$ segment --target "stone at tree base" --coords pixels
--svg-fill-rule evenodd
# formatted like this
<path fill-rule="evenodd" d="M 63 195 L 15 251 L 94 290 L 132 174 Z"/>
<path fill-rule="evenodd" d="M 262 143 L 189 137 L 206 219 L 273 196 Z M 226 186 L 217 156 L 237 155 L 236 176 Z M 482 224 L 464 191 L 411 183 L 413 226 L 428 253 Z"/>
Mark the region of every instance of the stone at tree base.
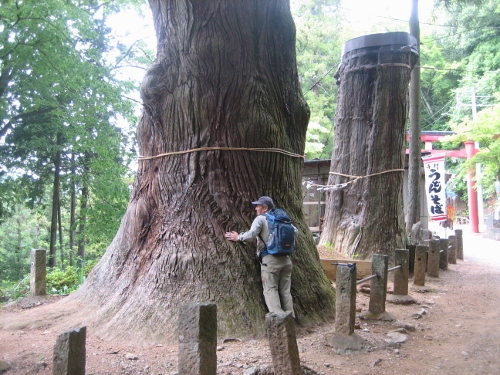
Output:
<path fill-rule="evenodd" d="M 188 375 L 215 375 L 217 371 L 217 306 L 214 304 L 204 304 L 190 303 L 181 306 L 179 314 L 179 339 L 178 362 L 179 374 Z"/>
<path fill-rule="evenodd" d="M 388 334 L 387 332 L 388 339 L 383 339 L 390 345 L 395 345 L 403 343 L 407 341 L 408 337 L 408 336 L 402 333 L 396 332 L 389 332 Z"/>
<path fill-rule="evenodd" d="M 382 312 L 377 312 L 365 311 L 359 315 L 361 319 L 369 320 L 373 320 L 392 321 L 396 319 L 396 318 L 393 314 L 386 311 Z"/>
<path fill-rule="evenodd" d="M 407 294 L 405 295 L 391 295 L 387 297 L 387 302 L 389 302 L 396 305 L 405 305 L 416 304 L 417 300 L 413 297 Z"/>
<path fill-rule="evenodd" d="M 85 375 L 86 357 L 86 327 L 81 327 L 63 333 L 58 336 L 53 351 L 53 375 Z"/>
<path fill-rule="evenodd" d="M 291 312 L 283 313 L 270 313 L 266 314 L 266 324 L 275 375 L 297 375 L 301 374 L 300 360 L 296 338 L 295 325 Z"/>
<path fill-rule="evenodd" d="M 325 338 L 327 345 L 331 346 L 334 353 L 344 355 L 358 354 L 364 352 L 366 349 L 366 341 L 360 336 L 356 332 L 350 335 L 330 333 L 325 336 Z"/>
<path fill-rule="evenodd" d="M 274 371 L 271 365 L 264 365 L 260 367 L 256 366 L 257 367 L 252 367 L 244 371 L 243 375 L 274 375 Z M 301 366 L 301 374 L 304 375 L 320 375 L 316 371 L 306 366 Z"/>
<path fill-rule="evenodd" d="M 9 363 L 0 360 L 0 374 L 2 374 L 8 371 L 11 367 Z"/>

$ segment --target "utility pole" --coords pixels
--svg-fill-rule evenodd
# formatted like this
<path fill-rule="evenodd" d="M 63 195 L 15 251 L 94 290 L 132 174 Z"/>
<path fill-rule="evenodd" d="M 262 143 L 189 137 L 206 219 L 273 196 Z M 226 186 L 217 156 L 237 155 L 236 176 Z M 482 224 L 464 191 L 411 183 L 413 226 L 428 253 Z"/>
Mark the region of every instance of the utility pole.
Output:
<path fill-rule="evenodd" d="M 476 163 L 476 185 L 477 199 L 478 221 L 479 225 L 478 230 L 479 232 L 484 231 L 484 208 L 483 191 L 482 187 L 481 178 L 482 172 L 480 163 Z M 471 91 L 472 117 L 473 121 L 477 121 L 477 104 L 476 95 L 474 87 L 472 87 Z M 479 151 L 479 142 L 475 141 L 475 148 Z"/>
<path fill-rule="evenodd" d="M 421 199 L 420 194 L 421 142 L 420 107 L 420 57 L 418 54 L 416 62 L 411 72 L 410 85 L 410 127 L 409 134 L 410 138 L 409 147 L 408 193 L 406 219 L 406 229 L 407 237 L 411 232 L 412 226 L 420 220 L 420 203 Z M 417 44 L 415 47 L 419 55 L 420 36 L 420 32 L 418 10 L 418 0 L 412 0 L 412 9 L 410 19 L 410 34 L 416 38 Z M 422 228 L 427 228 L 427 223 L 421 223 Z"/>

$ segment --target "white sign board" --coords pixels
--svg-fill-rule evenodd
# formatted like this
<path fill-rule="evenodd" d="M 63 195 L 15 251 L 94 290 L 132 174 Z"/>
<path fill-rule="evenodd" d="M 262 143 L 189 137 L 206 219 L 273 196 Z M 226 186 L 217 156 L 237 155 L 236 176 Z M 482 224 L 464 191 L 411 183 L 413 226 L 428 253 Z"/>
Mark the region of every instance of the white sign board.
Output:
<path fill-rule="evenodd" d="M 429 211 L 429 215 L 433 221 L 440 221 L 447 220 L 446 209 L 445 180 L 445 170 L 444 155 L 434 156 L 422 157 L 425 174 L 425 183 L 428 209 Z"/>

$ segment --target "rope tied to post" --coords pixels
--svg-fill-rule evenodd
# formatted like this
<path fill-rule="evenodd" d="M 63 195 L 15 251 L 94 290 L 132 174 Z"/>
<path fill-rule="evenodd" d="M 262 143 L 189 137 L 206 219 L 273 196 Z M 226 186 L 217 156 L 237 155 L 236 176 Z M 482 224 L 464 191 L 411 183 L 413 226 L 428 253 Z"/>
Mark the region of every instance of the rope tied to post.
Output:
<path fill-rule="evenodd" d="M 304 155 L 302 155 L 285 150 L 277 148 L 257 148 L 235 147 L 221 147 L 216 146 L 212 147 L 203 147 L 190 149 L 186 150 L 163 153 L 158 155 L 150 156 L 139 156 L 137 160 L 148 160 L 175 155 L 180 155 L 197 152 L 208 151 L 241 151 L 262 152 L 266 152 L 277 153 L 296 158 L 300 158 L 305 159 Z"/>
<path fill-rule="evenodd" d="M 320 191 L 339 190 L 343 189 L 347 187 L 351 184 L 355 184 L 358 181 L 365 178 L 371 177 L 388 173 L 397 172 L 404 172 L 404 169 L 392 169 L 390 170 L 384 171 L 361 176 L 345 174 L 337 172 L 329 172 L 329 174 L 345 177 L 353 179 L 345 183 L 332 185 L 323 185 L 314 183 L 311 181 L 302 182 L 306 187 L 306 189 L 315 188 Z"/>

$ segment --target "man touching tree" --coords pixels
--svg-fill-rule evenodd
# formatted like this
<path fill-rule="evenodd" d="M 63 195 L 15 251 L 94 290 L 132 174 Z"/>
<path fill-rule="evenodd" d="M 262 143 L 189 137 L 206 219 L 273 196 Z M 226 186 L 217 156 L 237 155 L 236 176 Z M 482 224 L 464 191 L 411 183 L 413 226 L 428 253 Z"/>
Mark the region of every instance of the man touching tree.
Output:
<path fill-rule="evenodd" d="M 188 302 L 217 302 L 219 314 L 218 330 L 226 334 L 265 333 L 265 305 L 254 303 L 262 297 L 260 276 L 253 258 L 241 243 L 226 242 L 223 236 L 230 228 L 248 227 L 252 221 L 251 198 L 268 191 L 278 206 L 286 209 L 299 230 L 294 264 L 292 293 L 295 304 L 295 312 L 303 322 L 321 322 L 334 317 L 335 293 L 320 264 L 318 254 L 302 213 L 302 164 L 309 110 L 302 97 L 296 69 L 294 25 L 288 0 L 235 1 L 231 0 L 205 1 L 150 0 L 157 37 L 157 58 L 149 69 L 142 84 L 143 114 L 138 126 L 137 139 L 141 158 L 129 205 L 115 238 L 80 290 L 71 299 L 85 302 L 85 310 L 90 311 L 98 331 L 107 337 L 126 336 L 157 342 L 174 336 L 179 305 Z"/>
<path fill-rule="evenodd" d="M 225 233 L 225 238 L 231 241 L 239 241 L 244 242 L 259 239 L 258 244 L 258 255 L 261 267 L 261 275 L 265 299 L 269 312 L 274 313 L 282 313 L 290 310 L 295 317 L 293 309 L 293 300 L 290 292 L 291 284 L 292 262 L 289 255 L 285 253 L 281 254 L 270 254 L 269 249 L 272 244 L 274 233 L 271 233 L 268 220 L 266 214 L 275 207 L 273 201 L 269 196 L 263 196 L 253 203 L 257 216 L 252 223 L 250 230 L 239 234 L 234 231 Z M 293 227 L 295 237 L 297 229 Z"/>

